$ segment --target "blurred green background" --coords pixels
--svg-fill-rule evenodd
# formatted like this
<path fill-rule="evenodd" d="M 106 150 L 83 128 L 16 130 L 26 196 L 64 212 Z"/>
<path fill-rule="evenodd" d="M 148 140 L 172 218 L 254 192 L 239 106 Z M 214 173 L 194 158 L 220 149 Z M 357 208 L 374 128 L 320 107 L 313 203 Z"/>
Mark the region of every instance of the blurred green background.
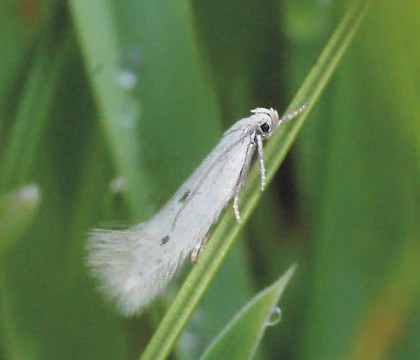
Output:
<path fill-rule="evenodd" d="M 85 236 L 90 227 L 135 223 L 146 219 L 164 203 L 218 141 L 223 130 L 257 106 L 274 107 L 282 112 L 307 75 L 350 3 L 336 0 L 230 1 L 72 0 L 66 1 L 2 0 L 0 8 L 0 359 L 137 359 L 151 337 L 165 300 L 139 319 L 124 320 L 98 294 L 83 265 Z M 282 322 L 268 330 L 258 356 L 262 359 L 420 359 L 420 350 L 420 114 L 420 4 L 417 0 L 393 1 L 374 1 L 362 26 L 324 94 L 309 117 L 295 144 L 181 337 L 173 357 L 194 360 L 252 295 L 278 278 L 294 261 L 299 269 L 282 298 Z M 176 291 L 176 284 L 168 290 L 168 302 Z"/>

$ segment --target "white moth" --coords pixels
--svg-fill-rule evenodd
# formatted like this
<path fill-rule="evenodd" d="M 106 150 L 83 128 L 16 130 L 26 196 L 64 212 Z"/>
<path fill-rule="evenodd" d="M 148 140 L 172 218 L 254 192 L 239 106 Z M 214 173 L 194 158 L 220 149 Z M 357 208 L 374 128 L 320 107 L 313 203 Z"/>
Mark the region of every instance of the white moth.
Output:
<path fill-rule="evenodd" d="M 263 191 L 266 182 L 262 140 L 270 137 L 273 131 L 282 123 L 295 117 L 307 107 L 305 105 L 280 119 L 275 109 L 258 108 L 252 111 L 252 115 L 237 122 L 226 131 L 218 144 L 160 211 L 148 221 L 127 230 L 104 230 L 96 229 L 91 232 L 87 246 L 88 255 L 87 264 L 93 275 L 99 282 L 101 291 L 116 304 L 121 313 L 126 316 L 134 315 L 150 304 L 167 286 L 187 257 L 195 262 L 205 243 L 208 231 L 228 202 L 233 198 L 233 207 L 237 222 L 241 221 L 238 205 L 239 193 L 255 154 L 258 153 L 261 176 L 261 187 Z"/>

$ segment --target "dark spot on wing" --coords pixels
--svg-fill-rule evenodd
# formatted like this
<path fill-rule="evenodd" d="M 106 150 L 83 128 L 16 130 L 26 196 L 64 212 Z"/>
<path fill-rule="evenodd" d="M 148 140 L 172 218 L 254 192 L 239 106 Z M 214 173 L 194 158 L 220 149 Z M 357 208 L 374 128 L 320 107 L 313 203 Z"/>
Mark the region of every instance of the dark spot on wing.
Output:
<path fill-rule="evenodd" d="M 160 245 L 165 245 L 169 240 L 170 239 L 169 236 L 167 236 L 163 237 L 160 241 Z"/>
<path fill-rule="evenodd" d="M 181 203 L 185 201 L 188 197 L 191 191 L 189 190 L 185 192 L 179 200 L 180 203 L 181 201 Z"/>

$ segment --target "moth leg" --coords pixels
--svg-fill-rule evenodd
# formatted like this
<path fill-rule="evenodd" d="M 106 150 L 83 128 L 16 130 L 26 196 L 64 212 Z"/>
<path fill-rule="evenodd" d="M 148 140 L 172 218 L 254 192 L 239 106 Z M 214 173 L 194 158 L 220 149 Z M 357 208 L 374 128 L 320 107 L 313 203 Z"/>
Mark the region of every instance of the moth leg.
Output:
<path fill-rule="evenodd" d="M 261 191 L 263 191 L 265 187 L 266 180 L 265 171 L 265 167 L 263 153 L 263 146 L 262 139 L 261 135 L 257 134 L 256 136 L 258 153 L 260 169 L 261 179 Z"/>
<path fill-rule="evenodd" d="M 234 213 L 237 221 L 240 224 L 242 220 L 241 217 L 239 210 L 239 197 L 240 191 L 239 187 L 235 192 L 233 204 Z"/>
<path fill-rule="evenodd" d="M 191 253 L 191 261 L 194 265 L 196 263 L 201 252 L 204 248 L 208 241 L 208 236 L 205 236 L 204 238 L 195 245 Z"/>
<path fill-rule="evenodd" d="M 233 206 L 234 212 L 236 219 L 239 224 L 242 222 L 241 216 L 239 210 L 239 197 L 241 188 L 246 176 L 250 166 L 253 152 L 255 147 L 255 143 L 251 137 L 246 151 L 245 160 L 237 181 L 234 191 Z"/>

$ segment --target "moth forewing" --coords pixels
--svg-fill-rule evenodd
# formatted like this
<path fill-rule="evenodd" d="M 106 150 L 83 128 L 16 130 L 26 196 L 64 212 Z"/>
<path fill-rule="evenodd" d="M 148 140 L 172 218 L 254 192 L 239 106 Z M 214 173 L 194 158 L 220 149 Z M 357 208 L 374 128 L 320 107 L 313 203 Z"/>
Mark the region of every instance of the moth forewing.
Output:
<path fill-rule="evenodd" d="M 99 282 L 101 291 L 116 304 L 121 313 L 127 316 L 134 315 L 150 304 L 166 287 L 186 258 L 191 256 L 194 262 L 205 243 L 207 233 L 228 202 L 234 197 L 234 209 L 236 217 L 240 221 L 238 205 L 239 192 L 248 172 L 253 157 L 257 149 L 260 157 L 261 179 L 263 185 L 265 181 L 262 145 L 262 139 L 268 138 L 279 123 L 278 113 L 272 109 L 256 108 L 250 117 L 240 120 L 225 132 L 219 143 L 158 213 L 149 220 L 125 231 L 95 230 L 91 232 L 87 245 L 88 258 L 87 263 L 93 275 Z"/>

